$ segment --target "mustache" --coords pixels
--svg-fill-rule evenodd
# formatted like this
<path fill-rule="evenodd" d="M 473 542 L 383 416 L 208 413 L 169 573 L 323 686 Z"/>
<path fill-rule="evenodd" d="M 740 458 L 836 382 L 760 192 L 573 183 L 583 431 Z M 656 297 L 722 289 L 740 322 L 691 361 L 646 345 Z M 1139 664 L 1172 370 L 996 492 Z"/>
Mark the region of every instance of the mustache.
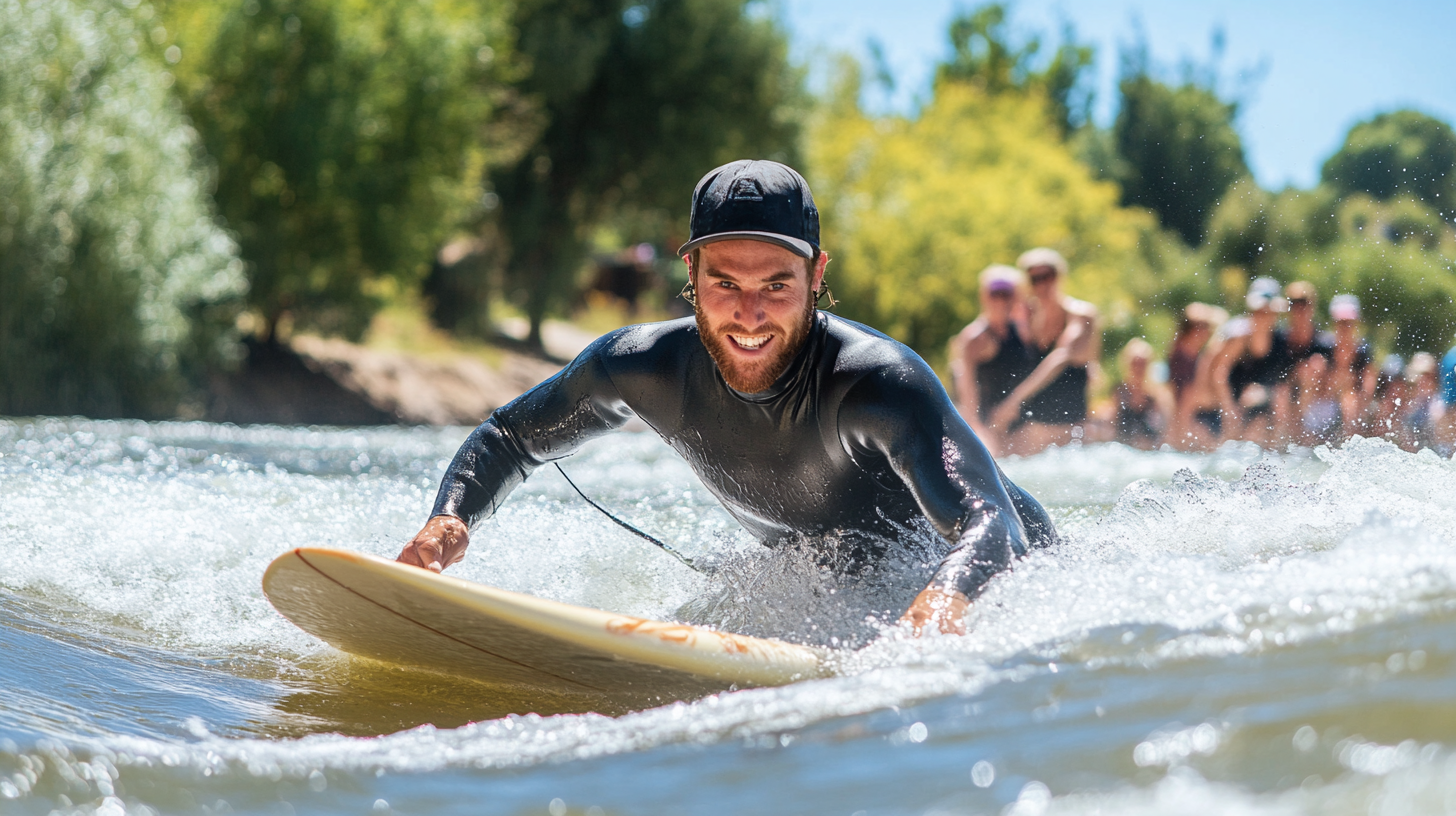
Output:
<path fill-rule="evenodd" d="M 774 323 L 766 323 L 754 329 L 750 329 L 742 324 L 734 322 L 716 328 L 717 335 L 736 334 L 752 335 L 761 334 L 784 334 L 784 328 Z"/>

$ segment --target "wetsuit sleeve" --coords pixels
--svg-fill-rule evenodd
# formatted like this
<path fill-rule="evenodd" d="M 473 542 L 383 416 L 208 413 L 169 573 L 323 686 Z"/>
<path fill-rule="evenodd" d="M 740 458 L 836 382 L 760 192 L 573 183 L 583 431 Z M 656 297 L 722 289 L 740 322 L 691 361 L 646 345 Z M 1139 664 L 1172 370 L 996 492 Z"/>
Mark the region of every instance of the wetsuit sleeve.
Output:
<path fill-rule="evenodd" d="M 457 516 L 472 527 L 492 515 L 508 495 L 540 465 L 568 456 L 588 440 L 619 428 L 633 415 L 613 384 L 604 363 L 613 335 L 609 335 L 594 343 L 562 371 L 496 411 L 472 432 L 456 454 L 441 483 L 432 514 Z"/>
<path fill-rule="evenodd" d="M 953 548 L 939 566 L 929 586 L 977 597 L 993 575 L 1009 566 L 1012 558 L 1027 551 L 1028 526 L 1033 526 L 1039 539 L 1053 535 L 1050 520 L 1036 500 L 1005 480 L 987 450 L 958 415 L 930 369 L 921 362 L 873 372 L 854 385 L 843 401 L 838 418 L 840 438 L 855 459 L 881 456 L 912 493 L 924 515 Z M 1023 525 L 1023 515 L 1034 517 Z"/>

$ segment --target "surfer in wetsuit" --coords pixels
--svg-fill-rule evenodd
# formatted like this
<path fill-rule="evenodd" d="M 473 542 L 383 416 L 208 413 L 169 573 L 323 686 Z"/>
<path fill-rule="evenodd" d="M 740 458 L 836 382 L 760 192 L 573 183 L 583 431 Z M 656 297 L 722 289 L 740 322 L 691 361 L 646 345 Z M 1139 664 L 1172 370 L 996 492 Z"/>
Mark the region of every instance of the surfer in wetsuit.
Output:
<path fill-rule="evenodd" d="M 1027 340 L 1029 335 L 1023 298 L 1026 277 L 1018 268 L 1003 265 L 992 265 L 981 272 L 979 278 L 981 314 L 952 340 L 950 353 L 952 378 L 957 405 L 969 425 L 993 455 L 999 455 L 1012 428 L 992 423 L 993 412 L 1037 364 Z"/>
<path fill-rule="evenodd" d="M 1008 443 L 1011 453 L 1033 454 L 1053 445 L 1066 444 L 1081 436 L 1086 421 L 1090 371 L 1101 351 L 1096 307 L 1060 292 L 1061 281 L 1068 273 L 1068 264 L 1061 254 L 1047 247 L 1026 251 L 1016 263 L 1025 272 L 1032 289 L 1029 320 L 1034 368 L 992 414 L 992 423 L 1003 428 L 1018 423 Z"/>
<path fill-rule="evenodd" d="M 693 197 L 690 240 L 679 251 L 689 266 L 688 298 L 694 305 L 695 317 L 626 327 L 601 337 L 556 375 L 492 414 L 461 446 L 442 481 L 432 516 L 398 556 L 401 562 L 439 571 L 463 558 L 471 528 L 489 516 L 536 467 L 569 455 L 587 441 L 639 418 L 679 452 L 724 506 L 746 529 L 770 545 L 809 537 L 849 549 L 849 562 L 867 563 L 907 529 L 928 524 L 945 542 L 947 555 L 902 617 L 918 632 L 927 625 L 945 632 L 964 632 L 964 612 L 990 578 L 1032 547 L 1050 544 L 1056 533 L 1042 505 L 1007 479 L 955 408 L 931 368 L 909 348 L 865 326 L 816 310 L 828 256 L 820 249 L 818 215 L 807 184 L 796 171 L 775 162 L 740 160 L 716 169 L 699 181 Z"/>

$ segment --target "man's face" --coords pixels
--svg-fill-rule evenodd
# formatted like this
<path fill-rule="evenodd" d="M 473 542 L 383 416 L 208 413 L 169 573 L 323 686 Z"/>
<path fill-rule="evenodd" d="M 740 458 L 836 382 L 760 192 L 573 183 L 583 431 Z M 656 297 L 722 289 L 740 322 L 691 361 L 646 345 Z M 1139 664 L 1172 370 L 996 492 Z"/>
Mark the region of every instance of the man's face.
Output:
<path fill-rule="evenodd" d="M 737 239 L 709 243 L 699 249 L 698 268 L 692 273 L 697 294 L 696 318 L 701 338 L 728 385 L 742 393 L 756 393 L 768 389 L 785 370 L 808 334 L 812 319 L 815 295 L 829 257 L 821 252 L 811 279 L 807 260 L 781 247 L 760 241 Z"/>

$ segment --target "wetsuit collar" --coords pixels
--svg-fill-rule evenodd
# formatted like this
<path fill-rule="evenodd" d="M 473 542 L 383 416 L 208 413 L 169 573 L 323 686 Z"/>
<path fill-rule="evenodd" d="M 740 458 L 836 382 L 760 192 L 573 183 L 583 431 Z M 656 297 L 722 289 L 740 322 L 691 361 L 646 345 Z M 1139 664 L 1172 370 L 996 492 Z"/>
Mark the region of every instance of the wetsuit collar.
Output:
<path fill-rule="evenodd" d="M 733 388 L 724 380 L 720 371 L 714 366 L 718 379 L 730 393 L 742 400 L 753 403 L 766 403 L 772 401 L 793 388 L 805 379 L 812 366 L 810 362 L 818 357 L 827 328 L 827 318 L 824 313 L 816 310 L 812 318 L 811 326 L 800 348 L 787 368 L 771 386 L 763 391 L 752 393 L 745 393 Z"/>

